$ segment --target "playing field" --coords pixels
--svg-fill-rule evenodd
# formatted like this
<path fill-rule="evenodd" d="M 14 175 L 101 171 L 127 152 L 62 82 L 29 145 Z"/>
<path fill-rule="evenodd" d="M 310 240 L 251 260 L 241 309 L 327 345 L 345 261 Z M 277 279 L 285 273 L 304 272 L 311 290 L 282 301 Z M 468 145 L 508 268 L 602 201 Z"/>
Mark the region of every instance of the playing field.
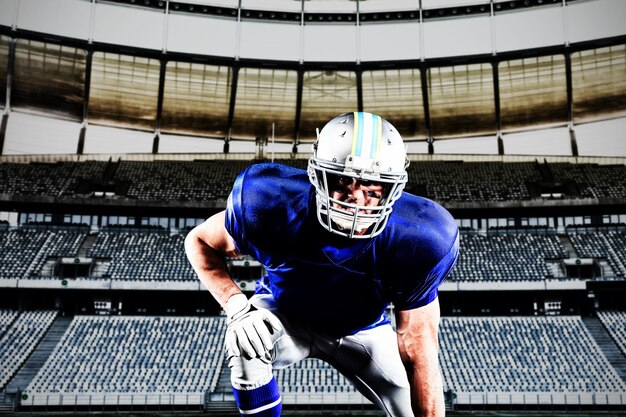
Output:
<path fill-rule="evenodd" d="M 466 412 L 449 412 L 445 415 L 449 417 L 567 417 L 626 417 L 626 410 L 622 411 L 598 412 L 562 412 L 546 411 L 540 412 L 530 411 L 488 411 Z M 159 413 L 147 412 L 131 412 L 127 413 L 113 412 L 88 412 L 82 413 L 78 412 L 18 412 L 11 414 L 2 414 L 8 416 L 10 415 L 24 417 L 75 417 L 81 415 L 85 416 L 110 417 L 186 417 L 209 416 L 218 416 L 218 414 L 203 412 Z M 330 416 L 353 417 L 365 417 L 384 416 L 384 413 L 377 411 L 365 411 L 355 412 L 336 410 L 314 411 L 301 411 L 285 410 L 282 416 L 289 417 L 325 417 Z M 220 413 L 219 417 L 239 416 L 235 413 Z"/>

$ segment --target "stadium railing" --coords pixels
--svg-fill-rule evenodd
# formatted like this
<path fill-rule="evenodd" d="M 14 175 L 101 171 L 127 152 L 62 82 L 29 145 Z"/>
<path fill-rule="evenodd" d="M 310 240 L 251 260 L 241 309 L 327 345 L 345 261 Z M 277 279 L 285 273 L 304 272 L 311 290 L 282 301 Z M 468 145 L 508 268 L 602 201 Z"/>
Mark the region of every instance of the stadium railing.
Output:
<path fill-rule="evenodd" d="M 569 408 L 577 408 L 577 406 L 618 406 L 622 408 L 626 405 L 626 393 L 608 392 L 583 393 L 539 392 L 512 393 L 508 392 L 487 392 L 483 393 L 471 392 L 456 392 L 456 398 L 454 402 L 456 406 L 468 406 L 473 409 L 479 406 L 504 406 L 505 409 L 508 406 L 544 406 L 541 408 L 549 408 L 552 406 L 565 406 Z"/>
<path fill-rule="evenodd" d="M 37 393 L 35 394 L 24 394 L 21 398 L 21 407 L 34 407 L 61 406 L 66 407 L 89 406 L 97 407 L 106 406 L 146 406 L 150 405 L 171 406 L 204 405 L 204 393 L 89 393 Z"/>

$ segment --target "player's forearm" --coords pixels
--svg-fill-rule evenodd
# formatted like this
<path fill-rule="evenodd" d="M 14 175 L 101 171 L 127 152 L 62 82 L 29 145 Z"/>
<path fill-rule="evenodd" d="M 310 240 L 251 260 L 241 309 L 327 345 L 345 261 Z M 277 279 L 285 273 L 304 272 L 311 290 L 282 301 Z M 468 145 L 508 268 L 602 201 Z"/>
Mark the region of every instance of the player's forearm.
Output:
<path fill-rule="evenodd" d="M 203 241 L 192 230 L 185 240 L 185 250 L 187 257 L 191 264 L 199 279 L 217 301 L 223 306 L 233 294 L 234 295 L 242 292 L 232 279 L 223 260 L 216 251 Z"/>
<path fill-rule="evenodd" d="M 445 405 L 443 395 L 443 388 L 442 379 L 438 367 L 434 369 L 430 366 L 426 369 L 418 365 L 411 369 L 407 369 L 411 390 L 412 407 L 416 416 L 429 417 L 441 417 L 445 415 Z"/>
<path fill-rule="evenodd" d="M 412 408 L 416 416 L 433 417 L 440 417 L 445 415 L 445 405 L 443 395 L 443 387 L 442 378 L 439 370 L 438 351 L 438 332 L 440 313 L 438 299 L 425 306 L 410 310 L 398 312 L 397 321 L 398 348 L 409 379 L 411 391 Z"/>

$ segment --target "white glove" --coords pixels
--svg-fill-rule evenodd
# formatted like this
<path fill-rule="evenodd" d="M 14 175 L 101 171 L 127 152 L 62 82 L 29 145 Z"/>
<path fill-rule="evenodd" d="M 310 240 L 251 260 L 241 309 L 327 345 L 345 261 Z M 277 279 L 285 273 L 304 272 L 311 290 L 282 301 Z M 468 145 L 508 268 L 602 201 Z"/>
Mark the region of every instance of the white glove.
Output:
<path fill-rule="evenodd" d="M 269 362 L 271 359 L 270 351 L 273 347 L 272 334 L 277 331 L 282 331 L 282 326 L 280 320 L 267 309 L 259 308 L 252 305 L 244 294 L 237 294 L 230 297 L 224 307 L 227 317 L 227 330 L 225 340 L 226 347 L 231 351 L 234 356 L 243 356 L 249 359 L 258 357 Z"/>

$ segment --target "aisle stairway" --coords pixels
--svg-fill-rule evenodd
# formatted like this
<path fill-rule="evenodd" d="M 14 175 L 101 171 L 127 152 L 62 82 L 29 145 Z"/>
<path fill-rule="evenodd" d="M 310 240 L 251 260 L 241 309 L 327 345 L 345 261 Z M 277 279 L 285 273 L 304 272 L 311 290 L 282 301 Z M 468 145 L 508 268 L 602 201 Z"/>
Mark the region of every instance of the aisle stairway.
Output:
<path fill-rule="evenodd" d="M 582 320 L 585 325 L 606 357 L 623 381 L 626 382 L 626 358 L 622 353 L 612 338 L 598 318 L 594 317 L 582 317 Z"/>
<path fill-rule="evenodd" d="M 15 395 L 5 394 L 7 393 L 3 392 L 1 393 L 0 394 L 0 415 L 3 414 L 8 414 L 13 413 L 14 409 L 15 397 Z"/>
<path fill-rule="evenodd" d="M 215 391 L 216 394 L 207 393 L 205 404 L 205 411 L 210 414 L 222 416 L 238 416 L 236 403 L 235 403 L 230 380 L 230 370 L 228 367 L 228 361 L 225 359 L 219 372 L 220 372 L 217 385 Z"/>
<path fill-rule="evenodd" d="M 25 389 L 46 361 L 62 337 L 72 321 L 72 317 L 57 316 L 45 335 L 27 360 L 7 386 L 6 391 L 9 394 L 14 394 L 21 390 Z"/>

